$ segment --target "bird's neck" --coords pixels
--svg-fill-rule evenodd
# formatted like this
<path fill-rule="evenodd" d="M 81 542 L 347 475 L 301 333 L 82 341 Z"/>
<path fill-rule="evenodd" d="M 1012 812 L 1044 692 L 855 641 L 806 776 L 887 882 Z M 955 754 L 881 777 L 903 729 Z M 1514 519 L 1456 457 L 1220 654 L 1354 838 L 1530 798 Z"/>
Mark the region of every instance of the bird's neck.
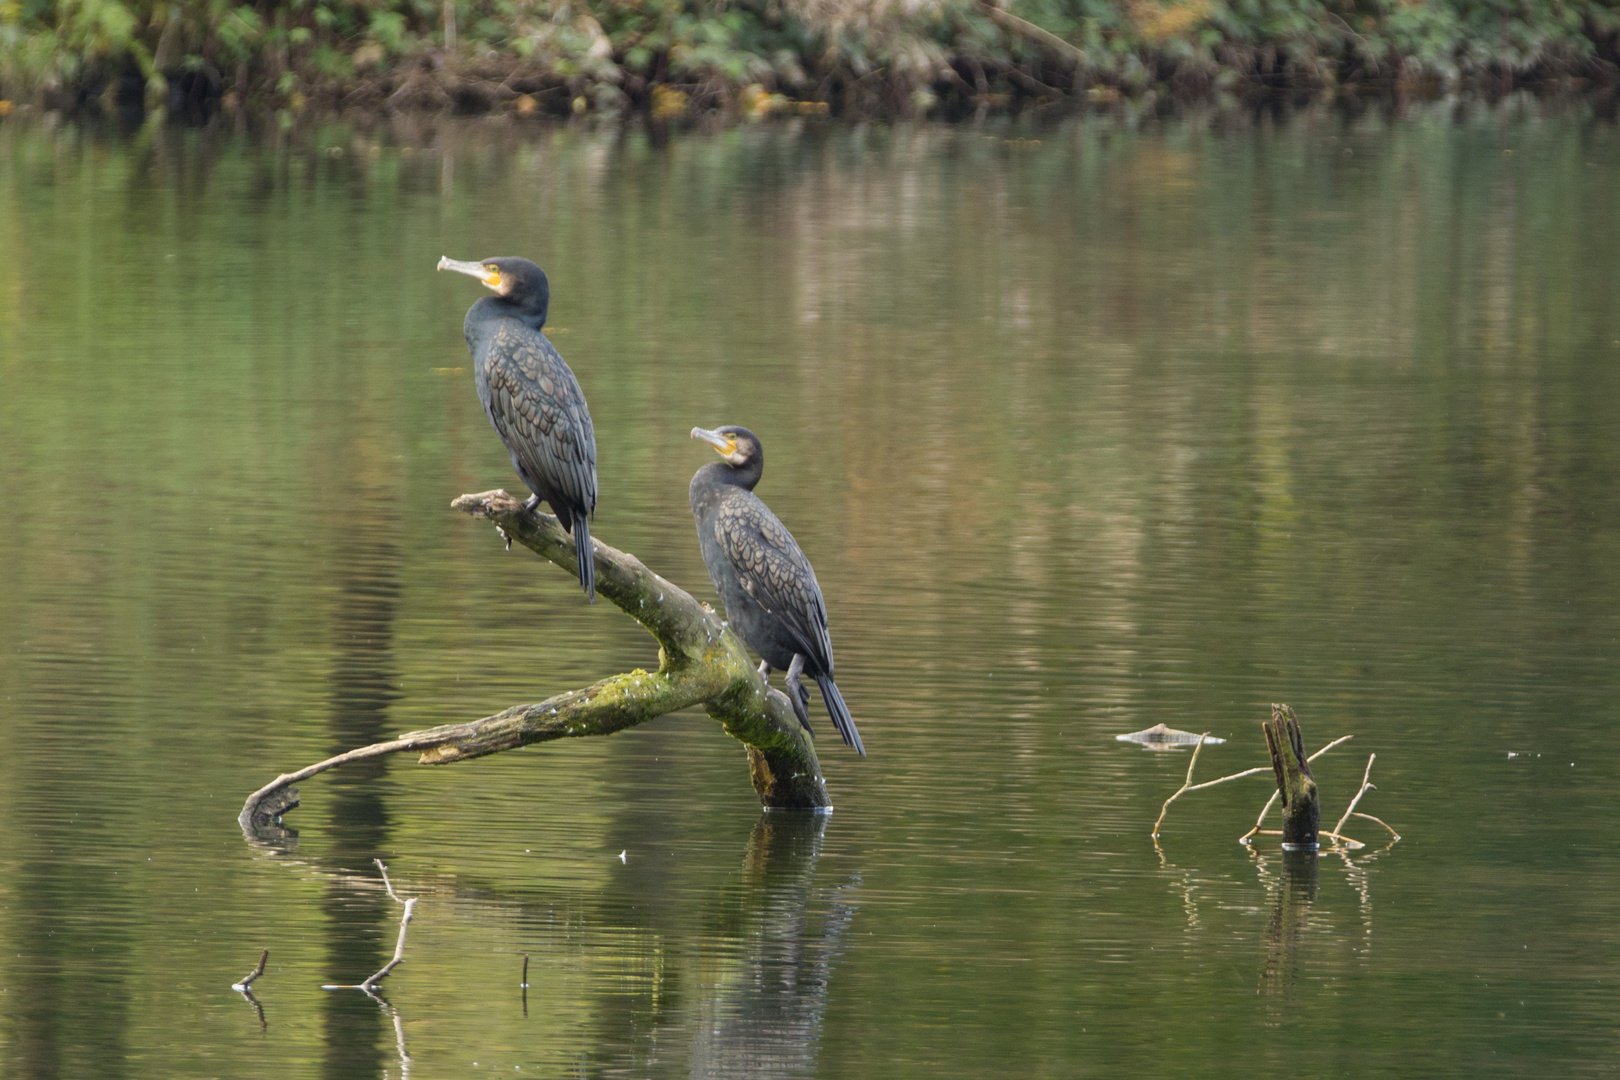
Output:
<path fill-rule="evenodd" d="M 478 302 L 491 314 L 497 317 L 513 319 L 536 331 L 543 329 L 547 318 L 549 303 L 548 299 L 517 301 L 502 297 L 488 296 Z"/>
<path fill-rule="evenodd" d="M 507 301 L 505 305 L 509 316 L 515 318 L 531 329 L 537 331 L 542 330 L 546 322 L 548 311 L 548 302 L 530 303 L 521 305 Z"/>
<path fill-rule="evenodd" d="M 743 466 L 733 466 L 728 463 L 716 461 L 704 466 L 701 471 L 706 474 L 705 480 L 717 486 L 735 487 L 747 491 L 752 491 L 762 477 L 762 462 L 751 462 Z"/>

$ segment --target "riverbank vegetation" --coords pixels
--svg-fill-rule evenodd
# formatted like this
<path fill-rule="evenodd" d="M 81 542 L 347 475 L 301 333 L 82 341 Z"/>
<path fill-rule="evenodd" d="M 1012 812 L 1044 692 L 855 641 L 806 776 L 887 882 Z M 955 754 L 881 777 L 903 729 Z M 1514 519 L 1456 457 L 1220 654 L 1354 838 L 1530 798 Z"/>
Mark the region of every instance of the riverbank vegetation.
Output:
<path fill-rule="evenodd" d="M 1620 84 L 1620 0 L 351 0 L 233 3 L 229 0 L 0 0 L 0 114 L 17 107 L 167 108 L 172 111 L 259 110 L 293 116 L 309 108 L 519 114 L 645 111 L 658 120 L 706 112 L 754 118 L 774 112 L 953 116 L 1046 103 L 1153 97 L 1207 98 L 1280 89 L 1328 89 L 1431 95 L 1462 87 L 1499 91 L 1527 85 L 1577 88 Z"/>

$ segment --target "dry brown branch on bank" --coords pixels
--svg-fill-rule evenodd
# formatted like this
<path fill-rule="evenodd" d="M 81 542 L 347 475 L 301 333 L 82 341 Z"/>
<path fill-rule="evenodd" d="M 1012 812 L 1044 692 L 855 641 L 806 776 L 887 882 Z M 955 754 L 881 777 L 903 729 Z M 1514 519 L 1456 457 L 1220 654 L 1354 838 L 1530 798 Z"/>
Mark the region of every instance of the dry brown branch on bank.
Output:
<path fill-rule="evenodd" d="M 595 541 L 597 592 L 643 624 L 660 646 L 657 671 L 634 670 L 530 705 L 519 705 L 483 719 L 410 732 L 396 739 L 361 747 L 276 778 L 248 798 L 238 818 L 245 832 L 271 824 L 276 816 L 299 805 L 295 783 L 346 763 L 402 752 L 418 752 L 420 764 L 442 765 L 560 738 L 607 735 L 698 704 L 746 747 L 752 780 L 763 805 L 769 808 L 824 809 L 831 805 L 810 734 L 799 724 L 785 695 L 767 686 L 742 644 L 716 613 L 649 569 L 632 555 Z M 499 490 L 458 497 L 452 508 L 492 521 L 502 533 L 572 573 L 577 571 L 572 539 L 553 515 L 525 510 L 521 501 Z"/>

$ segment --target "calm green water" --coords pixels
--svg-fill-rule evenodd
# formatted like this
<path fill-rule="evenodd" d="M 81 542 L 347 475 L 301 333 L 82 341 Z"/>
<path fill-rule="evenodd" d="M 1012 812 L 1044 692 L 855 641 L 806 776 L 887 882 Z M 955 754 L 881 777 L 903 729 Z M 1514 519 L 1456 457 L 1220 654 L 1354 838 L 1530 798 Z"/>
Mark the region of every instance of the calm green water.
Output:
<path fill-rule="evenodd" d="M 0 124 L 0 1073 L 8 1077 L 616 1077 L 1611 1076 L 1620 1071 L 1620 749 L 1620 133 L 1583 117 L 1436 113 L 1141 131 L 1098 120 L 1036 130 L 782 128 L 686 136 L 659 150 L 634 133 L 332 130 L 290 145 L 161 129 L 124 137 Z M 687 429 L 742 422 L 764 437 L 766 497 L 813 558 L 829 602 L 842 686 L 872 754 L 858 761 L 819 720 L 833 816 L 760 815 L 739 746 L 698 713 L 629 733 L 428 770 L 404 758 L 308 781 L 286 845 L 249 845 L 233 820 L 244 796 L 280 772 L 399 731 L 486 714 L 656 660 L 650 637 L 610 605 L 584 606 L 573 578 L 447 508 L 457 493 L 518 484 L 477 404 L 459 326 L 477 285 L 432 271 L 438 256 L 534 255 L 553 277 L 553 336 L 587 391 L 600 440 L 600 536 L 710 599 L 686 504 L 689 474 L 709 458 Z M 1158 722 L 1228 738 L 1199 761 L 1201 778 L 1264 763 L 1259 726 L 1273 700 L 1295 705 L 1311 745 L 1355 735 L 1316 765 L 1331 825 L 1377 752 L 1367 809 L 1405 836 L 1393 849 L 1370 821 L 1346 827 L 1370 847 L 1292 872 L 1272 842 L 1238 845 L 1268 793 L 1264 776 L 1189 795 L 1171 810 L 1159 852 L 1149 828 L 1188 762 L 1112 739 Z M 385 1006 L 321 984 L 358 982 L 392 955 L 400 909 L 377 886 L 377 856 L 420 904 Z M 255 1006 L 229 989 L 270 948 Z"/>

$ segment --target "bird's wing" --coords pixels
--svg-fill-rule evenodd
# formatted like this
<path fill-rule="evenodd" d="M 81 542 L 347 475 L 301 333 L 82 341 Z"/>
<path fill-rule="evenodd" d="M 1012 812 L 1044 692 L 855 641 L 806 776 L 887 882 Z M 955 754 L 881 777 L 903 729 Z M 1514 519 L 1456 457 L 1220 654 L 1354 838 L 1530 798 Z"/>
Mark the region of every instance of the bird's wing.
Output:
<path fill-rule="evenodd" d="M 597 499 L 595 434 L 582 390 L 573 374 L 549 341 L 537 332 L 503 328 L 490 339 L 489 386 L 491 420 L 524 469 L 588 514 L 594 511 Z"/>
<path fill-rule="evenodd" d="M 720 546 L 749 595 L 782 623 L 799 643 L 800 649 L 815 666 L 829 675 L 834 670 L 826 607 L 812 567 L 792 536 L 763 502 L 751 494 L 726 500 L 716 516 L 716 534 Z"/>

